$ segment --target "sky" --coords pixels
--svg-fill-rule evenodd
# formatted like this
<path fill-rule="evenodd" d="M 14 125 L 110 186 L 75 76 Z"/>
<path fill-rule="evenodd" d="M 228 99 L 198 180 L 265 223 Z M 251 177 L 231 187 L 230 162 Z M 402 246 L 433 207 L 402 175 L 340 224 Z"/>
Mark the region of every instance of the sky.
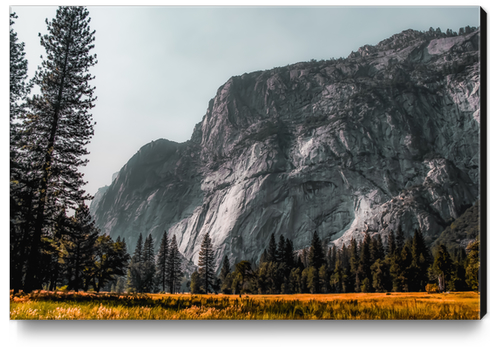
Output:
<path fill-rule="evenodd" d="M 209 103 L 220 86 L 233 76 L 304 61 L 344 57 L 366 44 L 372 45 L 406 29 L 427 30 L 431 27 L 457 31 L 466 25 L 479 26 L 479 7 L 385 7 L 267 6 L 261 7 L 179 6 L 88 6 L 91 18 L 91 28 L 96 31 L 93 53 L 97 54 L 98 62 L 90 72 L 97 77 L 92 83 L 96 88 L 97 103 L 92 112 L 95 124 L 95 134 L 89 146 L 89 164 L 82 169 L 88 182 L 85 188 L 89 194 L 95 194 L 99 188 L 110 184 L 112 176 L 145 144 L 160 138 L 181 142 L 189 140 L 195 125 L 203 119 Z M 9 8 L 19 16 L 13 27 L 20 41 L 24 43 L 31 78 L 41 63 L 44 52 L 39 43 L 38 33 L 46 34 L 45 18 L 52 19 L 57 11 L 55 6 L 24 6 L 14 5 Z"/>

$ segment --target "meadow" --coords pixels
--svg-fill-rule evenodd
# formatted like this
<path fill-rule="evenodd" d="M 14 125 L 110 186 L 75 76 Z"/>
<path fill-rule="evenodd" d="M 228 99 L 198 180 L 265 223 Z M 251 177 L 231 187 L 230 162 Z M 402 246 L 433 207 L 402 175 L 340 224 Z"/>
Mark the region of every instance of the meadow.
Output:
<path fill-rule="evenodd" d="M 417 293 L 309 294 L 281 295 L 237 295 L 143 294 L 87 293 L 38 291 L 27 295 L 20 294 L 10 295 L 10 319 L 15 320 L 314 320 L 318 319 L 325 320 L 409 320 L 413 319 L 432 320 L 436 319 L 447 320 L 470 320 L 479 319 L 479 294 L 474 292 L 462 292 L 435 294 Z"/>

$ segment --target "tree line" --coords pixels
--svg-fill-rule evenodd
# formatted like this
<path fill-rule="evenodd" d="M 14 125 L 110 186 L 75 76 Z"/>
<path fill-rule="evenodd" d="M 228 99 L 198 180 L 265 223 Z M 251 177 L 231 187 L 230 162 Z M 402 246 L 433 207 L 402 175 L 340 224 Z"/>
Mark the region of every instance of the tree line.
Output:
<path fill-rule="evenodd" d="M 199 294 L 212 292 L 228 294 L 275 294 L 320 293 L 389 292 L 418 292 L 428 290 L 451 291 L 478 290 L 479 254 L 479 241 L 472 242 L 466 249 L 461 248 L 456 254 L 451 255 L 444 244 L 429 250 L 420 231 L 415 229 L 413 236 L 406 237 L 399 226 L 396 233 L 391 230 L 385 244 L 379 235 L 373 236 L 366 232 L 363 239 L 359 244 L 353 237 L 348 245 L 343 244 L 340 249 L 335 246 L 325 249 L 316 231 L 312 235 L 310 247 L 295 252 L 292 241 L 281 235 L 277 244 L 273 233 L 257 265 L 245 260 L 237 262 L 232 272 L 229 257 L 225 255 L 219 275 L 207 270 L 205 264 L 213 265 L 214 260 L 205 258 L 203 254 L 213 255 L 212 245 L 208 234 L 201 246 L 199 270 L 192 274 L 190 288 L 192 293 Z M 208 249 L 205 254 L 202 249 Z"/>

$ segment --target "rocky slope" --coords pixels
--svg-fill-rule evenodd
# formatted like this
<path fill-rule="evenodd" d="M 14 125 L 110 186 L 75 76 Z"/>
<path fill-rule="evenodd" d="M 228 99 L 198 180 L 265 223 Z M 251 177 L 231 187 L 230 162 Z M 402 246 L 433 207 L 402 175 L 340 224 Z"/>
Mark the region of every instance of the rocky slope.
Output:
<path fill-rule="evenodd" d="M 380 233 L 383 238 L 400 224 L 407 235 L 419 227 L 430 243 L 479 196 L 480 70 L 479 55 L 479 30 L 464 35 L 449 37 L 432 31 L 425 33 L 407 30 L 373 46 L 364 46 L 345 59 L 303 63 L 231 77 L 217 92 L 201 122 L 196 125 L 191 140 L 182 144 L 160 139 L 146 145 L 123 167 L 110 187 L 97 197 L 98 201 L 91 209 L 97 223 L 105 233 L 126 238 L 131 252 L 141 231 L 144 237 L 151 232 L 158 246 L 164 230 L 176 235 L 182 254 L 196 263 L 203 235 L 209 232 L 217 252 L 218 266 L 226 253 L 232 261 L 244 259 L 258 260 L 272 233 L 292 239 L 297 249 L 307 246 L 315 229 L 326 243 L 341 245 L 353 238 L 362 239 L 365 232 Z"/>

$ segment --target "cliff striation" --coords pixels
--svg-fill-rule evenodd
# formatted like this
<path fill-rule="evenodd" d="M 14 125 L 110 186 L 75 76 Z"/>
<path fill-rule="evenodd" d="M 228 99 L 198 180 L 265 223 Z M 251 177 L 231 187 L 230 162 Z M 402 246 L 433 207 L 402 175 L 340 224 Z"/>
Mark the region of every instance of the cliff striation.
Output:
<path fill-rule="evenodd" d="M 479 198 L 480 88 L 479 30 L 464 35 L 448 37 L 441 33 L 407 30 L 373 46 L 364 46 L 345 59 L 305 62 L 230 78 L 217 92 L 201 122 L 196 125 L 191 139 L 185 143 L 157 140 L 142 147 L 121 170 L 112 184 L 99 195 L 92 212 L 99 227 L 109 235 L 124 237 L 132 252 L 140 231 L 145 238 L 151 232 L 157 246 L 165 230 L 176 236 L 184 256 L 196 263 L 203 235 L 209 232 L 217 252 L 218 266 L 226 253 L 232 261 L 244 259 L 257 261 L 267 244 L 272 233 L 290 238 L 297 249 L 308 246 L 314 229 L 326 243 L 340 245 L 353 237 L 361 241 L 365 232 L 380 233 L 385 240 L 389 231 L 401 225 L 407 236 L 419 227 L 430 244 L 436 240 L 443 230 Z"/>

